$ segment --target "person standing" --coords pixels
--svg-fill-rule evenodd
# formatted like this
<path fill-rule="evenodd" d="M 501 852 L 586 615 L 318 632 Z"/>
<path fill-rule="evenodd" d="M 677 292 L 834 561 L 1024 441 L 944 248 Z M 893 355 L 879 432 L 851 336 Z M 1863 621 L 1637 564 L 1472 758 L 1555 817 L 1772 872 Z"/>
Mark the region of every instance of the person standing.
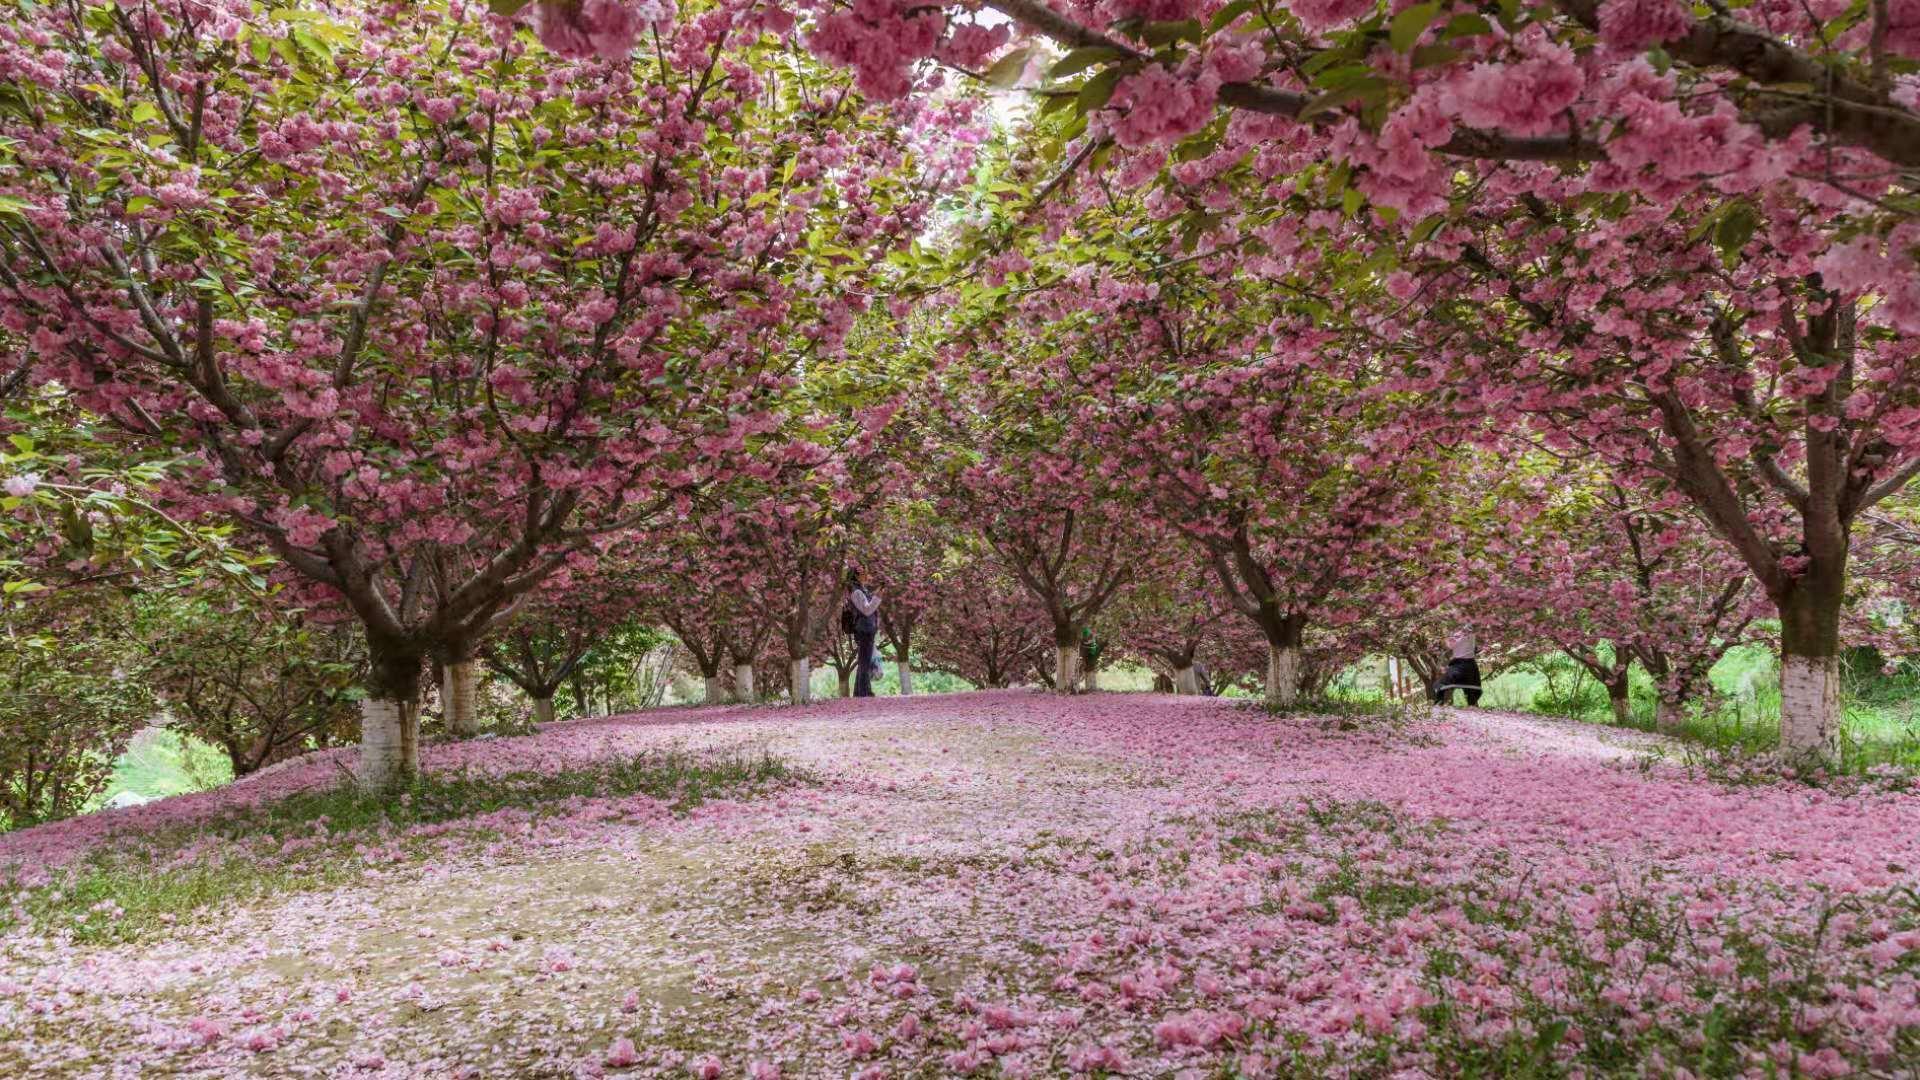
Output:
<path fill-rule="evenodd" d="M 1449 704 L 1453 689 L 1463 690 L 1467 706 L 1476 707 L 1482 694 L 1481 676 L 1477 663 L 1477 640 L 1471 628 L 1462 626 L 1447 638 L 1446 646 L 1449 652 L 1449 661 L 1432 692 L 1432 701 L 1437 704 Z"/>
<path fill-rule="evenodd" d="M 848 603 L 855 613 L 853 636 L 856 641 L 858 656 L 854 697 L 873 697 L 872 680 L 877 661 L 875 654 L 875 641 L 879 625 L 878 614 L 882 598 L 864 587 L 856 573 L 850 572 L 848 578 Z"/>

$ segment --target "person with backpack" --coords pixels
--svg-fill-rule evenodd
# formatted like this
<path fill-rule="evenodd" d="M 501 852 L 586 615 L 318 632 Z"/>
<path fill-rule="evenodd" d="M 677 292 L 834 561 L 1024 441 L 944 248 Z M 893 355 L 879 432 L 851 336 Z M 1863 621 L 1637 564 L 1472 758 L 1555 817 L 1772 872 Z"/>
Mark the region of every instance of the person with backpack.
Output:
<path fill-rule="evenodd" d="M 1445 642 L 1449 655 L 1448 664 L 1434 686 L 1431 696 L 1435 704 L 1450 705 L 1453 690 L 1462 690 L 1468 707 L 1476 707 L 1482 695 L 1482 679 L 1477 663 L 1477 641 L 1472 628 L 1463 626 L 1457 629 Z"/>
<path fill-rule="evenodd" d="M 878 612 L 881 602 L 880 597 L 863 586 L 856 572 L 848 573 L 848 598 L 842 613 L 842 629 L 855 638 L 858 656 L 854 697 L 873 697 L 872 680 L 877 663 L 875 652 L 875 641 L 879 625 Z"/>

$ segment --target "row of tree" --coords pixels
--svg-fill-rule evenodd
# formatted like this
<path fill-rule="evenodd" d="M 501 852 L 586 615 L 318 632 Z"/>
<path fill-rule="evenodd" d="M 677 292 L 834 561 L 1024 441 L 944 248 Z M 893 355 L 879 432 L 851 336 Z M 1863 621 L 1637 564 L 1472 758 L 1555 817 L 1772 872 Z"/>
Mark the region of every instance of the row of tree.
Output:
<path fill-rule="evenodd" d="M 1769 13 L 1779 27 L 1656 4 L 1542 8 L 1173 0 L 1056 9 L 1019 0 L 976 6 L 882 0 L 794 15 L 756 0 L 374 8 L 349 0 L 271 10 L 237 0 L 160 0 L 137 7 L 87 1 L 19 9 L 0 28 L 0 316 L 13 412 L 71 409 L 94 428 L 82 453 L 23 446 L 9 481 L 15 602 L 94 572 L 68 557 L 75 545 L 260 583 L 282 606 L 348 621 L 364 657 L 361 778 L 385 785 L 416 767 L 423 678 L 437 669 L 450 732 L 475 730 L 477 672 L 490 659 L 547 702 L 573 655 L 568 620 L 598 629 L 642 609 L 675 628 L 704 676 L 744 685 L 769 647 L 795 699 L 834 648 L 840 572 L 852 562 L 884 585 L 894 649 L 997 684 L 1031 667 L 1022 645 L 980 656 L 1003 619 L 1012 643 L 1040 624 L 1054 686 L 1074 687 L 1081 635 L 1095 627 L 1173 669 L 1211 646 L 1226 672 L 1254 667 L 1280 705 L 1359 654 L 1425 656 L 1446 626 L 1470 618 L 1490 640 L 1551 643 L 1614 671 L 1629 656 L 1657 675 L 1669 717 L 1688 707 L 1714 654 L 1771 618 L 1783 658 L 1783 741 L 1797 752 L 1833 752 L 1842 628 L 1883 629 L 1906 591 L 1904 486 L 1920 466 L 1908 172 L 1920 137 L 1904 88 L 1906 44 L 1880 8 Z M 1010 125 L 953 78 L 1018 94 L 1029 107 Z M 971 611 L 968 633 L 924 629 Z"/>

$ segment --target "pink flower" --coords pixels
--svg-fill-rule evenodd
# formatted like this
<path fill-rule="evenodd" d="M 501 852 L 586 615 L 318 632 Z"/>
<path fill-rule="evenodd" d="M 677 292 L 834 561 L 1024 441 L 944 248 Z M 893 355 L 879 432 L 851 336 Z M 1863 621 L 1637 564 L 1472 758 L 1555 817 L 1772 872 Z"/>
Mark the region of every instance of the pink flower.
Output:
<path fill-rule="evenodd" d="M 1822 285 L 1843 293 L 1869 292 L 1889 278 L 1892 273 L 1891 262 L 1880 253 L 1880 241 L 1872 234 L 1862 234 L 1848 241 L 1834 244 L 1815 263 L 1815 268 L 1822 276 Z"/>
<path fill-rule="evenodd" d="M 1600 35 L 1603 41 L 1618 48 L 1637 51 L 1683 37 L 1692 29 L 1693 21 L 1689 7 L 1680 0 L 1605 0 L 1599 10 Z"/>
<path fill-rule="evenodd" d="M 1176 141 L 1204 127 L 1214 113 L 1219 83 L 1218 75 L 1205 74 L 1196 79 L 1178 75 L 1162 66 L 1152 65 L 1119 81 L 1110 102 L 1124 111 L 1114 125 L 1115 139 L 1121 146 L 1131 148 Z"/>
<path fill-rule="evenodd" d="M 619 1068 L 631 1067 L 638 1064 L 640 1059 L 636 1046 L 630 1038 L 622 1037 L 614 1042 L 607 1052 L 603 1060 L 607 1066 Z"/>
<path fill-rule="evenodd" d="M 1318 32 L 1349 22 L 1373 11 L 1376 5 L 1374 0 L 1292 0 L 1287 9 L 1310 31 Z"/>
<path fill-rule="evenodd" d="M 1561 114 L 1578 98 L 1585 82 L 1570 50 L 1559 46 L 1539 46 L 1532 57 L 1516 62 L 1475 64 L 1450 89 L 1453 108 L 1460 121 L 1470 127 L 1496 130 L 1525 136 L 1549 133 L 1561 122 Z"/>
<path fill-rule="evenodd" d="M 647 28 L 670 22 L 675 14 L 671 0 L 541 0 L 535 11 L 535 26 L 542 43 L 555 52 L 575 59 L 595 56 L 609 60 L 623 60 L 630 54 L 635 41 Z"/>
<path fill-rule="evenodd" d="M 202 1017 L 193 1017 L 188 1024 L 189 1030 L 195 1035 L 202 1044 L 209 1045 L 225 1037 L 226 1031 L 224 1024 Z"/>
<path fill-rule="evenodd" d="M 871 1056 L 879 1047 L 879 1039 L 869 1031 L 863 1029 L 843 1036 L 843 1047 L 851 1056 L 857 1059 Z"/>

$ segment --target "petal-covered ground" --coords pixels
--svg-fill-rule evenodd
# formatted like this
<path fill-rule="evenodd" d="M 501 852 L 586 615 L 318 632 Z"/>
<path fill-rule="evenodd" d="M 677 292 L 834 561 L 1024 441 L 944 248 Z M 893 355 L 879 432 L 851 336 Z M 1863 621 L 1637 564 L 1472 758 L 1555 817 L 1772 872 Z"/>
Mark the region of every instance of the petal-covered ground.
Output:
<path fill-rule="evenodd" d="M 46 916 L 48 893 L 105 853 L 168 860 L 186 869 L 238 859 L 299 861 L 305 845 L 225 837 L 179 848 L 194 823 L 337 780 L 339 763 L 322 754 L 228 789 L 0 837 L 0 863 L 15 865 L 14 926 L 0 946 L 0 1076 L 868 1076 L 1915 1075 L 1920 1048 L 1920 797 L 1888 791 L 1842 796 L 1792 784 L 1729 787 L 1649 762 L 1646 738 L 1535 719 L 1457 711 L 1403 724 L 1280 719 L 1218 701 L 1127 695 L 1062 698 L 1009 692 L 829 703 L 808 708 L 687 710 L 554 726 L 540 736 L 429 748 L 429 770 L 556 770 L 670 745 L 692 753 L 763 752 L 797 766 L 804 777 L 679 812 L 647 796 L 572 799 L 541 813 L 499 811 L 485 821 L 380 832 L 348 849 L 342 872 L 115 942 Z"/>

